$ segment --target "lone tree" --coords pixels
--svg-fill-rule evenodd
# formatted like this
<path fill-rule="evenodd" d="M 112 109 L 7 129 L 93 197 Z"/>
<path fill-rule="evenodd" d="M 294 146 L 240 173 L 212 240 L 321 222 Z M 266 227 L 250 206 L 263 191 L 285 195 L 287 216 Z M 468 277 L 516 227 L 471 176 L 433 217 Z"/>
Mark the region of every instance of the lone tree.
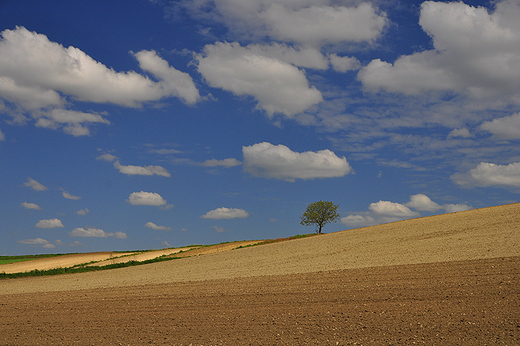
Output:
<path fill-rule="evenodd" d="M 316 233 L 321 234 L 323 226 L 328 223 L 335 222 L 339 220 L 340 216 L 337 212 L 338 205 L 331 202 L 318 201 L 308 205 L 306 210 L 301 218 L 301 225 L 307 225 L 316 224 Z"/>

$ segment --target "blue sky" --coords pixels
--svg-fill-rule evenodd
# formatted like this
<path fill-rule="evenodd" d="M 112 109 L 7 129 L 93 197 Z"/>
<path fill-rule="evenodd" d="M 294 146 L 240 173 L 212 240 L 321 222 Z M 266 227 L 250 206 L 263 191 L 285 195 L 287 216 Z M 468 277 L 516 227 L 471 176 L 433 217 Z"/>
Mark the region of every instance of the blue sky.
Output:
<path fill-rule="evenodd" d="M 329 232 L 429 215 L 518 202 L 520 189 L 520 7 L 518 0 L 493 1 L 439 2 L 292 0 L 74 1 L 0 1 L 0 255 L 143 249 L 283 237 L 315 231 L 298 223 L 308 204 L 322 199 L 338 203 L 342 221 L 324 227 Z"/>

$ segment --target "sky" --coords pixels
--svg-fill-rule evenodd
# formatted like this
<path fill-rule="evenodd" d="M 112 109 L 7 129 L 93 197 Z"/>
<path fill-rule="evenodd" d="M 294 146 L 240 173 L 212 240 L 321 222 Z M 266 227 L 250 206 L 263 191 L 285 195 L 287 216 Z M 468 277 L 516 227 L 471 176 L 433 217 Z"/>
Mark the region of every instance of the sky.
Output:
<path fill-rule="evenodd" d="M 341 219 L 324 227 L 325 233 L 413 218 L 520 202 L 520 2 L 516 0 L 449 2 L 445 1 L 271 0 L 201 0 L 27 1 L 4 0 L 0 2 L 0 249 L 0 255 L 155 249 L 243 240 L 276 238 L 315 232 L 312 226 L 300 226 L 300 218 L 308 204 L 321 200 L 336 203 Z"/>

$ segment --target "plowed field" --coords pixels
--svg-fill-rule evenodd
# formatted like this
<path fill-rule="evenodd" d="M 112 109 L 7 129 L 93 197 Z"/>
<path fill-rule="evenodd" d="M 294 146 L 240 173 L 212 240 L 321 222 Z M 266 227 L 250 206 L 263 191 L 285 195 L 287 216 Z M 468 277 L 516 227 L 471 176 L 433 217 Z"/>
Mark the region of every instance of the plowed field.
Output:
<path fill-rule="evenodd" d="M 0 281 L 0 345 L 130 345 L 151 344 L 174 345 L 406 345 L 520 345 L 520 203 L 418 219 L 272 244 L 115 270 L 77 274 L 4 280 Z"/>

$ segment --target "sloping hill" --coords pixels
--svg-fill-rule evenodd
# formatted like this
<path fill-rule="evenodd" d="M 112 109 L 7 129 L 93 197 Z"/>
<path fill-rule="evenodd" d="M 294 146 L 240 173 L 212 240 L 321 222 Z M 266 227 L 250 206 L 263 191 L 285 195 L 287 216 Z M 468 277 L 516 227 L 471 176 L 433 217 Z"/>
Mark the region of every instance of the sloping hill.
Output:
<path fill-rule="evenodd" d="M 520 203 L 409 220 L 306 238 L 171 261 L 107 271 L 45 277 L 37 277 L 0 281 L 0 294 L 70 290 L 104 287 L 116 287 L 229 278 L 307 273 L 332 270 L 465 260 L 503 257 L 520 256 Z"/>

